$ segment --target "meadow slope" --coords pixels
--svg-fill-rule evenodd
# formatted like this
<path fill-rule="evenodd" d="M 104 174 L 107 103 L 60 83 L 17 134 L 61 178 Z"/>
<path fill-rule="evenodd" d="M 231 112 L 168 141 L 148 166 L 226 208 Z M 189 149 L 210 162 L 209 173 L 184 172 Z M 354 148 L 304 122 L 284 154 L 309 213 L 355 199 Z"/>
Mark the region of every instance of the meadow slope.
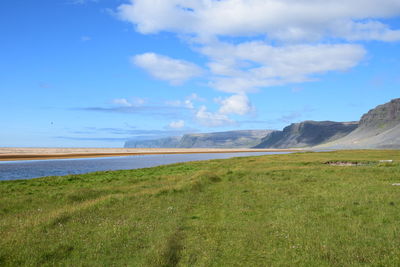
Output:
<path fill-rule="evenodd" d="M 400 182 L 400 152 L 393 150 L 383 151 L 346 151 L 263 156 L 185 163 L 145 169 L 105 172 L 27 180 L 0 182 L 0 266 L 9 266 L 231 266 L 400 266 L 400 186 L 391 185 Z M 324 164 L 328 162 L 347 161 L 363 164 L 356 166 L 335 166 Z M 382 159 L 393 159 L 394 163 L 377 163 Z"/>

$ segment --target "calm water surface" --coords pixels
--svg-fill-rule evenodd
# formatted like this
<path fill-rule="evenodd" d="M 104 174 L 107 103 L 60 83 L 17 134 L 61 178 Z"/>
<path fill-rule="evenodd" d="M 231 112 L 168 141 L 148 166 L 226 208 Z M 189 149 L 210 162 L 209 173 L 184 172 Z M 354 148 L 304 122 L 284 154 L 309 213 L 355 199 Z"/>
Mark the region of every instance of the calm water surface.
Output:
<path fill-rule="evenodd" d="M 98 171 L 114 170 L 133 169 L 158 166 L 173 163 L 214 159 L 223 159 L 235 157 L 254 156 L 274 154 L 284 154 L 289 152 L 248 152 L 244 153 L 216 153 L 194 154 L 181 154 L 149 155 L 114 157 L 102 158 L 80 159 L 67 159 L 45 160 L 23 161 L 8 161 L 0 162 L 0 180 L 8 180 L 27 179 L 48 176 L 61 176 L 71 174 L 80 174 Z"/>

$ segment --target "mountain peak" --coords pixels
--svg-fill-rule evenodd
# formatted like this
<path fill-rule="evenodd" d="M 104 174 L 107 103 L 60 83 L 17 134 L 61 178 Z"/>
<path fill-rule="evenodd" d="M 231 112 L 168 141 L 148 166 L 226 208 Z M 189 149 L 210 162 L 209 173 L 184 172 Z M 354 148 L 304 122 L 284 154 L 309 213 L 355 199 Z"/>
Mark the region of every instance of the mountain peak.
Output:
<path fill-rule="evenodd" d="M 336 148 L 396 148 L 400 148 L 400 98 L 398 98 L 390 101 L 390 102 L 380 105 L 369 111 L 361 117 L 358 128 L 345 137 L 325 145 L 325 147 Z"/>
<path fill-rule="evenodd" d="M 376 108 L 372 109 L 367 113 L 363 115 L 360 121 L 359 129 L 389 129 L 399 124 L 400 122 L 400 98 L 391 100 L 390 102 L 377 106 Z"/>

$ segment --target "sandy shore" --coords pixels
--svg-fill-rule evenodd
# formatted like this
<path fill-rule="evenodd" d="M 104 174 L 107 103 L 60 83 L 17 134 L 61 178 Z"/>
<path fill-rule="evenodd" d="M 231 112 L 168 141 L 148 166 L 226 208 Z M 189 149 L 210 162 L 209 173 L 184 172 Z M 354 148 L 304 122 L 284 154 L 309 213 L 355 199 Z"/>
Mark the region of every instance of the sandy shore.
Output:
<path fill-rule="evenodd" d="M 300 151 L 302 150 L 276 149 L 229 149 L 207 148 L 180 149 L 170 148 L 172 149 L 164 148 L 0 148 L 0 161 L 31 160 L 56 159 L 81 158 L 109 157 L 122 156 L 142 155 L 161 154 L 181 154 L 204 153 L 229 153 L 252 152 L 285 152 Z"/>

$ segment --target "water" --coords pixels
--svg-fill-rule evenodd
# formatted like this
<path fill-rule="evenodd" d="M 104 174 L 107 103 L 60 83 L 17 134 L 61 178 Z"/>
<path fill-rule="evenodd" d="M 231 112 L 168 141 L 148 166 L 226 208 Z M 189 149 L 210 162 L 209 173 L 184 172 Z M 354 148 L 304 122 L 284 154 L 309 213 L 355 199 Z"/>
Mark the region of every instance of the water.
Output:
<path fill-rule="evenodd" d="M 10 161 L 0 162 L 0 180 L 8 180 L 27 179 L 48 176 L 61 176 L 71 174 L 80 174 L 99 171 L 133 169 L 143 168 L 175 163 L 193 161 L 215 159 L 223 159 L 235 157 L 254 156 L 273 154 L 283 154 L 289 152 L 246 152 L 242 153 L 216 153 L 194 154 L 175 154 L 153 155 L 144 155 L 117 157 L 81 159 L 67 159 L 45 160 L 23 161 Z"/>

